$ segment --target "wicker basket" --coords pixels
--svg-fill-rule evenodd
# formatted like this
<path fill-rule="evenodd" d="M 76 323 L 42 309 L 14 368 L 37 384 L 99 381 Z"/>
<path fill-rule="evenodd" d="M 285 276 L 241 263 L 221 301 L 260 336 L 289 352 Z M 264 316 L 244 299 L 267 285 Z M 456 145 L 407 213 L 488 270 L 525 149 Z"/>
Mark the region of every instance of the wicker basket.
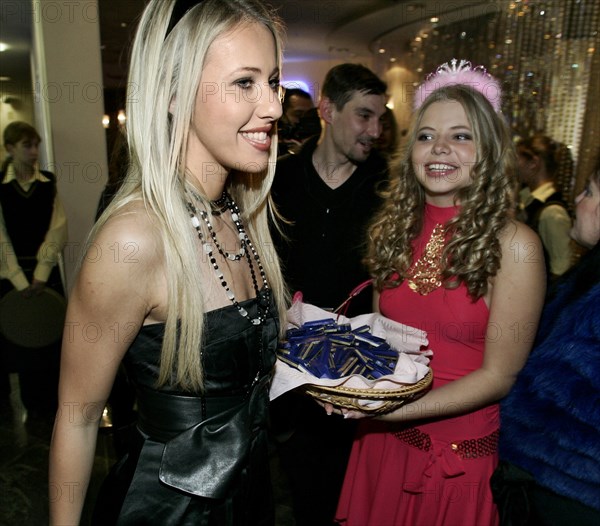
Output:
<path fill-rule="evenodd" d="M 358 389 L 341 386 L 333 387 L 310 384 L 303 386 L 304 392 L 318 401 L 330 403 L 336 407 L 355 410 L 372 415 L 384 414 L 395 410 L 407 403 L 417 399 L 424 395 L 431 387 L 433 376 L 430 368 L 428 373 L 417 383 L 406 385 L 396 389 Z M 364 405 L 364 402 L 381 402 L 373 405 Z"/>

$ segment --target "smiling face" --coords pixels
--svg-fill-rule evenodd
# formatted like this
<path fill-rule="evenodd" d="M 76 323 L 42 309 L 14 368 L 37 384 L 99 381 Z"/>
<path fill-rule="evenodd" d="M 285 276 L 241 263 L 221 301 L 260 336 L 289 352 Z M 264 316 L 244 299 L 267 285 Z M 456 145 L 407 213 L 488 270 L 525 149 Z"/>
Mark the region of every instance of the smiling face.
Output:
<path fill-rule="evenodd" d="M 380 119 L 385 112 L 385 95 L 366 94 L 357 90 L 340 111 L 335 106 L 329 99 L 324 99 L 320 106 L 320 112 L 326 122 L 331 125 L 333 143 L 337 153 L 354 163 L 358 163 L 366 161 L 382 128 Z"/>
<path fill-rule="evenodd" d="M 593 248 L 600 240 L 600 176 L 589 180 L 584 190 L 576 197 L 575 216 L 575 220 L 571 230 L 571 237 L 578 243 L 587 248 Z"/>
<path fill-rule="evenodd" d="M 186 168 L 196 177 L 208 193 L 213 183 L 222 185 L 227 174 L 232 169 L 253 173 L 262 171 L 266 168 L 271 148 L 271 140 L 275 122 L 282 114 L 279 92 L 279 71 L 274 37 L 266 27 L 258 23 L 242 24 L 219 36 L 210 46 L 201 75 L 187 147 Z"/>
<path fill-rule="evenodd" d="M 426 201 L 437 206 L 445 207 L 455 205 L 454 198 L 458 190 L 471 184 L 471 170 L 476 161 L 477 153 L 472 128 L 462 105 L 455 100 L 433 102 L 425 111 L 418 129 L 411 157 L 413 168 L 418 180 L 425 192 Z"/>

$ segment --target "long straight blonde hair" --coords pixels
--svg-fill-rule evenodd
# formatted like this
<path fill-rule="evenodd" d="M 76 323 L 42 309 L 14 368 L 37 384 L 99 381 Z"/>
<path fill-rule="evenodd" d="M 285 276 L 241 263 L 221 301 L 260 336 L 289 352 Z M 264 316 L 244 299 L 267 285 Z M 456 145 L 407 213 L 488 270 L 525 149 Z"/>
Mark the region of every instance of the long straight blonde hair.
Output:
<path fill-rule="evenodd" d="M 126 177 L 117 194 L 92 231 L 92 235 L 115 213 L 131 202 L 141 200 L 154 222 L 162 240 L 168 295 L 168 309 L 161 358 L 159 385 L 172 384 L 189 391 L 202 391 L 203 379 L 199 350 L 203 340 L 204 304 L 204 286 L 197 268 L 198 257 L 198 241 L 185 206 L 185 148 L 205 58 L 210 45 L 219 35 L 242 24 L 261 23 L 272 33 L 276 44 L 277 64 L 282 67 L 282 26 L 278 18 L 258 0 L 204 0 L 188 11 L 167 36 L 167 28 L 175 0 L 152 0 L 143 13 L 133 45 L 127 94 L 127 134 L 130 164 Z M 274 294 L 280 319 L 285 315 L 286 295 L 278 259 L 269 232 L 270 188 L 274 175 L 278 141 L 274 136 L 267 168 L 261 173 L 230 172 L 226 187 L 241 208 L 247 232 L 260 255 L 271 288 Z M 205 205 L 209 206 L 208 197 L 200 195 Z"/>

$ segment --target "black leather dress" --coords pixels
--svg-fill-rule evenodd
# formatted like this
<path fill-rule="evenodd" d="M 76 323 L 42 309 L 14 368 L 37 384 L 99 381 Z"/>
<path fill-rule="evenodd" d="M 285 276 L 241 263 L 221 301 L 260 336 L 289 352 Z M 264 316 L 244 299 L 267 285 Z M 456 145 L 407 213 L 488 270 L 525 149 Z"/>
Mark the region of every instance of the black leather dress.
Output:
<path fill-rule="evenodd" d="M 127 353 L 124 362 L 128 374 L 137 389 L 139 419 L 137 433 L 130 451 L 113 469 L 104 483 L 97 500 L 94 515 L 94 524 L 109 525 L 273 525 L 274 519 L 267 446 L 268 389 L 275 358 L 279 325 L 274 316 L 275 310 L 272 302 L 266 322 L 257 326 L 241 316 L 233 305 L 206 313 L 206 342 L 201 353 L 205 378 L 205 391 L 203 396 L 185 393 L 166 387 L 155 389 L 164 328 L 163 324 L 143 326 Z M 255 299 L 240 303 L 253 318 L 258 314 Z"/>

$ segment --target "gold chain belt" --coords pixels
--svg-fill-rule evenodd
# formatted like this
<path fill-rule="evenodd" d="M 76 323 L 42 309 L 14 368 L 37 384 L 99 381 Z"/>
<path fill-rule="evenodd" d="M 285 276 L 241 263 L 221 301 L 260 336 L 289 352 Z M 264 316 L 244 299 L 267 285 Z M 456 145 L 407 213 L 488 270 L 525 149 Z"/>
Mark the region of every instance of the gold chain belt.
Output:
<path fill-rule="evenodd" d="M 456 455 L 463 459 L 473 459 L 488 456 L 497 452 L 499 429 L 486 436 L 478 439 L 468 439 L 451 443 L 450 448 Z M 392 433 L 396 438 L 401 441 L 420 450 L 428 452 L 433 449 L 431 437 L 427 434 L 415 428 L 412 428 Z"/>

